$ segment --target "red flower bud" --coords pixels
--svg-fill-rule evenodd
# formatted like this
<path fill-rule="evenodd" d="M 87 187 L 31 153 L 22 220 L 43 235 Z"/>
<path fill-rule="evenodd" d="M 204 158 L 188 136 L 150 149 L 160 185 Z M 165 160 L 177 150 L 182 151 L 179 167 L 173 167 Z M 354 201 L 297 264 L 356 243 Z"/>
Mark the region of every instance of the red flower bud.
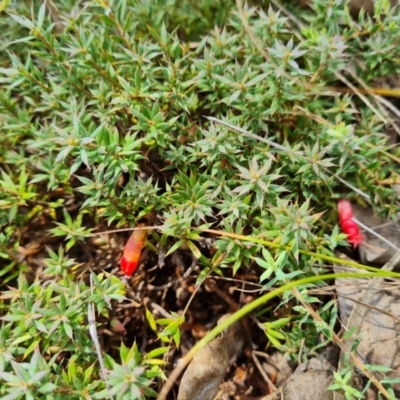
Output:
<path fill-rule="evenodd" d="M 120 262 L 120 266 L 123 273 L 129 277 L 133 275 L 137 268 L 140 258 L 142 249 L 144 245 L 146 237 L 146 230 L 137 230 L 132 233 L 125 246 L 124 252 Z"/>
<path fill-rule="evenodd" d="M 348 240 L 349 243 L 353 244 L 354 248 L 358 248 L 356 247 L 363 242 L 363 237 L 360 232 L 358 225 L 352 220 L 353 216 L 353 212 L 352 210 L 351 203 L 347 200 L 339 200 L 338 206 L 339 222 L 343 233 L 347 234 Z"/>
<path fill-rule="evenodd" d="M 124 334 L 126 333 L 126 330 L 124 326 L 118 319 L 114 318 L 110 321 L 110 326 L 111 330 L 113 333 Z"/>

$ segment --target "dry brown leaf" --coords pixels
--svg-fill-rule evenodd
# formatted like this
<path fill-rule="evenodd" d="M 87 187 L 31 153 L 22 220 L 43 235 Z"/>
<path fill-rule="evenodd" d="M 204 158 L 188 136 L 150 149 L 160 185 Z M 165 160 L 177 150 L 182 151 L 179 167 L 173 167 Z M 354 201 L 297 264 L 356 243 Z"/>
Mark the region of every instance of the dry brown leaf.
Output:
<path fill-rule="evenodd" d="M 240 352 L 244 344 L 243 330 L 240 322 L 236 322 L 227 329 L 222 335 L 211 342 L 201 350 L 193 359 L 186 370 L 182 378 L 179 389 L 178 400 L 213 400 L 226 373 L 227 368 Z M 218 322 L 220 323 L 229 316 L 229 314 L 222 317 Z"/>
<path fill-rule="evenodd" d="M 374 231 L 400 249 L 400 230 L 396 223 L 392 221 L 387 221 L 375 215 L 372 209 L 360 207 L 354 204 L 353 209 L 355 218 L 368 227 L 374 230 Z M 360 245 L 360 257 L 362 262 L 366 264 L 384 265 L 386 263 L 393 257 L 396 252 L 397 251 L 392 248 L 384 241 L 367 231 L 363 231 L 364 238 L 364 243 Z"/>
<path fill-rule="evenodd" d="M 268 357 L 267 361 L 262 363 L 262 365 L 265 371 L 274 383 L 276 387 L 280 387 L 289 377 L 293 373 L 292 369 L 289 364 L 287 357 L 283 354 L 279 352 L 275 352 L 270 356 Z"/>
<path fill-rule="evenodd" d="M 381 277 L 370 280 L 350 279 L 336 279 L 339 300 L 341 317 L 348 329 L 356 328 L 356 332 L 344 343 L 351 349 L 357 337 L 361 339 L 356 352 L 368 364 L 381 365 L 392 368 L 393 372 L 386 374 L 390 378 L 400 377 L 400 352 L 398 348 L 398 334 L 400 327 L 400 293 L 398 288 L 390 287 Z M 400 254 L 396 254 L 382 269 L 391 270 L 400 263 Z M 343 353 L 338 368 L 340 369 L 343 364 Z M 400 385 L 394 385 L 395 390 L 400 390 Z M 340 271 L 343 267 L 335 267 L 335 271 Z M 348 308 L 353 308 L 349 317 Z"/>
<path fill-rule="evenodd" d="M 299 366 L 293 374 L 285 383 L 282 389 L 282 397 L 286 400 L 333 400 L 335 392 L 327 390 L 330 385 L 334 383 L 333 366 L 323 357 L 318 358 L 313 358 Z M 343 394 L 336 392 L 337 396 L 336 399 L 344 399 Z"/>

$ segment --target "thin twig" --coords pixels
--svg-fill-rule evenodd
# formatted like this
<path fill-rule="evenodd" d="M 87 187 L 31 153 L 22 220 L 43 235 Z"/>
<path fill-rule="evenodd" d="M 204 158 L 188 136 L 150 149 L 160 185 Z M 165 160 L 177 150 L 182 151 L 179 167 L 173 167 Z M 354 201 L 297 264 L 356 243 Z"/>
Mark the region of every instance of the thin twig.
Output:
<path fill-rule="evenodd" d="M 351 219 L 355 222 L 362 228 L 381 240 L 387 244 L 393 249 L 397 252 L 400 253 L 400 248 L 398 248 L 398 247 L 383 236 L 379 234 L 372 229 L 365 225 L 355 218 L 354 217 Z"/>
<path fill-rule="evenodd" d="M 390 116 L 387 112 L 387 110 L 383 108 L 384 106 L 392 111 L 396 115 L 400 118 L 400 111 L 392 104 L 381 96 L 372 92 L 371 94 L 377 103 L 380 108 L 386 119 L 386 122 L 381 118 L 382 121 L 393 126 L 397 133 L 400 135 L 400 128 Z M 371 91 L 367 84 L 365 84 L 361 78 L 349 68 L 347 68 L 346 71 L 355 80 L 367 91 L 371 92 Z M 357 94 L 359 95 L 361 93 L 357 88 Z M 378 117 L 381 115 L 375 113 Z M 352 90 L 351 86 L 349 86 Z"/>
<path fill-rule="evenodd" d="M 271 393 L 275 392 L 277 389 L 266 373 L 260 362 L 257 357 L 256 353 L 253 350 L 252 354 L 252 358 L 260 373 L 267 384 Z"/>
<path fill-rule="evenodd" d="M 164 290 L 170 288 L 188 278 L 196 267 L 197 265 L 197 260 L 198 259 L 194 258 L 192 264 L 185 272 L 180 278 L 174 280 L 169 282 L 166 284 L 160 286 L 156 286 L 152 285 L 151 284 L 147 285 L 147 289 L 152 290 Z"/>
<path fill-rule="evenodd" d="M 153 310 L 154 311 L 156 311 L 164 317 L 164 318 L 171 319 L 174 317 L 169 313 L 166 310 L 156 303 L 152 302 L 150 302 L 148 303 Z"/>
<path fill-rule="evenodd" d="M 372 305 L 356 299 L 345 296 L 341 294 L 340 293 L 340 297 L 356 303 L 358 304 L 374 310 L 385 315 L 394 320 L 398 323 L 400 323 L 400 318 L 399 318 L 392 314 L 380 308 L 376 307 Z M 397 340 L 400 340 L 400 338 L 397 338 Z"/>

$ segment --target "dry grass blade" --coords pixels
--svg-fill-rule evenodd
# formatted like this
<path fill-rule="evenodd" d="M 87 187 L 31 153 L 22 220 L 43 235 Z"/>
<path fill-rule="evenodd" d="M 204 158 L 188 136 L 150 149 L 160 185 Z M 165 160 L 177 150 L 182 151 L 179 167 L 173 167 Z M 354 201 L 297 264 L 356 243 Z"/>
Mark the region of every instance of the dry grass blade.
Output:
<path fill-rule="evenodd" d="M 300 157 L 304 159 L 308 162 L 313 162 L 307 158 L 299 152 L 296 152 L 291 149 L 269 140 L 251 133 L 241 128 L 221 120 L 217 118 L 208 116 L 207 119 L 218 124 L 223 125 L 243 134 L 244 135 L 267 144 L 270 146 L 283 151 L 289 154 L 295 155 Z M 355 192 L 359 194 L 368 200 L 369 200 L 369 196 L 365 193 L 351 184 L 332 172 L 325 168 L 321 167 L 326 173 L 334 177 Z"/>
<path fill-rule="evenodd" d="M 398 117 L 400 117 L 400 111 L 388 101 L 379 95 L 375 94 L 372 94 L 378 106 L 381 110 L 382 114 L 378 113 L 372 108 L 371 108 L 374 112 L 384 123 L 392 125 L 396 131 L 400 136 L 400 127 L 396 123 L 390 116 L 387 110 L 388 108 Z M 364 88 L 367 92 L 371 90 L 366 83 L 364 83 L 356 73 L 349 69 L 345 71 L 356 81 Z M 364 100 L 365 96 L 361 97 L 360 90 L 356 88 L 358 96 Z M 348 85 L 354 91 L 354 86 Z"/>
<path fill-rule="evenodd" d="M 390 241 L 383 236 L 379 234 L 372 229 L 367 226 L 360 221 L 353 217 L 353 221 L 356 222 L 359 226 L 384 242 L 393 249 L 397 252 L 400 253 L 400 248 L 399 248 Z"/>
<path fill-rule="evenodd" d="M 400 97 L 400 89 L 398 88 L 386 88 L 372 87 L 374 88 L 362 89 L 358 89 L 359 93 L 374 95 L 374 94 L 379 95 L 390 97 Z M 325 87 L 324 90 L 337 92 L 342 93 L 350 94 L 354 94 L 354 93 L 351 89 L 347 88 L 337 87 Z"/>
<path fill-rule="evenodd" d="M 100 344 L 98 338 L 97 330 L 95 322 L 95 317 L 94 304 L 90 303 L 88 306 L 88 317 L 89 329 L 90 335 L 94 343 L 100 366 L 106 386 L 109 393 L 109 399 L 113 400 L 113 396 L 110 393 L 110 388 L 108 380 L 106 368 L 105 367 Z M 90 278 L 91 290 L 93 296 L 93 279 L 91 274 Z"/>
<path fill-rule="evenodd" d="M 260 362 L 258 359 L 257 354 L 258 352 L 253 351 L 252 354 L 252 358 L 259 372 L 260 373 L 267 384 L 271 393 L 276 391 L 278 389 L 277 388 L 271 380 L 265 371 Z"/>
<path fill-rule="evenodd" d="M 234 130 L 243 134 L 244 135 L 267 144 L 270 146 L 294 155 L 301 156 L 302 156 L 302 154 L 294 151 L 277 143 L 251 133 L 241 128 L 227 122 L 214 117 L 208 116 L 206 118 L 211 121 L 221 125 L 223 125 Z"/>
<path fill-rule="evenodd" d="M 62 16 L 60 12 L 57 7 L 52 0 L 46 0 L 45 3 L 46 8 L 54 24 L 54 33 L 59 34 L 60 34 L 64 31 L 66 24 L 64 26 L 64 21 Z"/>

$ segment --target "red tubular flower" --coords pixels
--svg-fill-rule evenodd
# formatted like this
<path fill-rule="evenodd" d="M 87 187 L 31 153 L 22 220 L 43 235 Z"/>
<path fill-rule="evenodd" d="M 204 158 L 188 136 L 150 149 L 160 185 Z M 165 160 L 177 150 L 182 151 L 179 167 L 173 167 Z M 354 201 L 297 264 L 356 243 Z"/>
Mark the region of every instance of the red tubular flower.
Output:
<path fill-rule="evenodd" d="M 125 246 L 123 255 L 120 262 L 120 266 L 122 271 L 125 275 L 129 277 L 133 275 L 137 268 L 141 254 L 142 249 L 144 245 L 146 237 L 146 230 L 137 230 L 132 233 Z"/>
<path fill-rule="evenodd" d="M 343 233 L 347 234 L 348 240 L 349 243 L 353 244 L 354 248 L 358 248 L 356 247 L 363 242 L 363 237 L 361 234 L 357 224 L 352 220 L 353 216 L 353 212 L 352 210 L 351 203 L 347 200 L 339 200 L 338 206 L 339 222 Z"/>

